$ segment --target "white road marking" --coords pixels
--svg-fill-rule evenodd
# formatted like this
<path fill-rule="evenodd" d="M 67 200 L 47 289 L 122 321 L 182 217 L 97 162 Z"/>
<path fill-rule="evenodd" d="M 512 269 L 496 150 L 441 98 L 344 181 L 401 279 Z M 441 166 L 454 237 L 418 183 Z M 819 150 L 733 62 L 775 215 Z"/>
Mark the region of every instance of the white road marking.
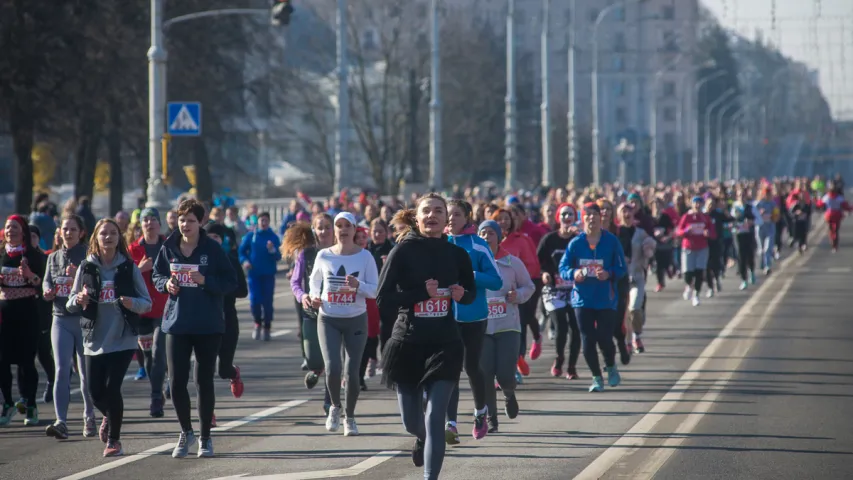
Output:
<path fill-rule="evenodd" d="M 60 480 L 80 480 L 109 471 L 113 470 L 117 468 L 173 449 L 175 444 L 169 443 L 143 451 L 139 453 L 121 458 L 117 460 L 59 479 Z M 231 430 L 302 405 L 308 400 L 293 400 L 282 404 L 245 417 L 239 420 L 229 422 L 222 426 L 212 429 L 212 431 L 221 432 Z"/>
<path fill-rule="evenodd" d="M 575 480 L 599 479 L 620 462 L 626 454 L 634 452 L 645 444 L 648 438 L 646 436 L 678 403 L 701 373 L 708 361 L 714 358 L 717 352 L 728 339 L 758 306 L 759 300 L 764 297 L 766 292 L 771 292 L 777 278 L 784 278 L 777 274 L 767 279 L 704 350 L 688 369 L 655 406 L 629 430 L 575 477 Z M 682 421 L 675 434 L 660 447 L 656 447 L 644 463 L 639 478 L 652 478 L 675 451 L 673 447 L 683 442 L 684 438 L 683 434 L 692 431 L 704 415 L 711 407 L 721 391 L 712 389 L 702 399 L 691 413 Z M 774 295 L 771 305 L 763 314 L 758 326 L 750 334 L 748 338 L 738 341 L 739 350 L 732 355 L 735 362 L 729 373 L 722 376 L 715 382 L 714 387 L 725 385 L 737 369 L 760 331 L 769 319 L 771 312 L 775 310 L 775 305 L 789 289 L 795 277 L 788 277 L 787 283 Z M 794 255 L 783 260 L 781 267 L 785 269 L 797 259 L 802 257 L 804 262 L 812 256 L 816 249 L 810 249 L 804 256 Z M 818 239 L 825 234 L 825 230 L 818 232 Z"/>
<path fill-rule="evenodd" d="M 276 474 L 255 476 L 247 476 L 250 474 L 245 474 L 226 477 L 221 477 L 211 480 L 242 480 L 246 479 L 259 480 L 309 480 L 357 476 L 383 463 L 401 453 L 401 451 L 383 451 L 351 467 L 339 469 Z"/>
<path fill-rule="evenodd" d="M 849 267 L 831 267 L 827 269 L 828 274 L 829 273 L 850 273 L 853 269 L 853 268 Z"/>
<path fill-rule="evenodd" d="M 282 330 L 271 332 L 270 336 L 274 338 L 286 335 L 292 332 L 293 331 L 289 329 L 285 329 L 283 330 Z"/>

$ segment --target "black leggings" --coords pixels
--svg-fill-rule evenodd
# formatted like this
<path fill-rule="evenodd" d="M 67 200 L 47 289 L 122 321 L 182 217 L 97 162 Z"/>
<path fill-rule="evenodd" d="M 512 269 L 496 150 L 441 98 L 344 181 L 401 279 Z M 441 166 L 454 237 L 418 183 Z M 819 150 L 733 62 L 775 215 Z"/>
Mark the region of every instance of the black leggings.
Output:
<path fill-rule="evenodd" d="M 521 323 L 521 339 L 519 353 L 522 358 L 527 350 L 527 329 L 528 327 L 533 335 L 534 342 L 539 340 L 541 335 L 540 328 L 536 315 L 543 286 L 543 284 L 540 279 L 534 277 L 533 282 L 535 286 L 535 291 L 528 301 L 519 305 L 519 312 Z"/>
<path fill-rule="evenodd" d="M 133 357 L 135 350 L 125 350 L 97 355 L 85 355 L 85 365 L 89 391 L 94 405 L 107 419 L 109 427 L 109 439 L 119 441 L 123 417 L 123 401 L 121 390 L 123 381 Z"/>
<path fill-rule="evenodd" d="M 219 359 L 218 372 L 221 379 L 236 379 L 237 372 L 233 364 L 239 336 L 239 326 L 238 319 L 235 313 L 233 316 L 226 312 L 225 321 L 225 332 L 221 339 L 218 355 Z M 301 324 L 301 322 L 296 323 Z"/>
<path fill-rule="evenodd" d="M 51 330 L 49 329 L 40 333 L 39 336 L 37 351 L 37 357 L 39 362 L 46 374 L 49 384 L 48 388 L 52 389 L 55 379 L 55 365 L 52 353 Z"/>
<path fill-rule="evenodd" d="M 617 282 L 617 288 L 618 300 L 613 335 L 620 354 L 627 354 L 626 337 L 626 333 L 623 327 L 624 321 L 627 314 L 630 290 L 631 286 L 630 279 L 627 275 Z"/>
<path fill-rule="evenodd" d="M 575 369 L 580 354 L 581 344 L 580 333 L 574 311 L 570 305 L 565 307 L 549 312 L 549 318 L 556 328 L 556 359 L 555 364 L 556 368 L 562 370 L 565 354 L 565 349 L 568 337 L 569 331 L 571 332 L 571 338 L 569 344 L 569 350 L 568 369 L 571 371 Z"/>
<path fill-rule="evenodd" d="M 709 249 L 709 253 L 706 271 L 706 281 L 710 289 L 713 290 L 716 288 L 716 283 L 720 276 L 723 270 L 723 249 L 722 240 L 718 239 L 708 241 Z"/>
<path fill-rule="evenodd" d="M 194 377 L 197 390 L 198 413 L 201 425 L 201 438 L 209 438 L 215 403 L 215 396 L 213 378 L 222 337 L 218 334 L 195 335 L 191 334 L 167 334 L 166 343 L 168 369 L 170 373 L 172 400 L 182 431 L 187 432 L 192 431 L 191 405 L 187 387 L 189 380 L 190 362 L 193 352 L 196 358 Z"/>
<path fill-rule="evenodd" d="M 673 253 L 672 249 L 666 248 L 668 249 L 657 249 L 655 253 L 655 271 L 658 284 L 662 286 L 666 286 L 666 279 L 670 266 L 672 265 Z"/>
<path fill-rule="evenodd" d="M 482 354 L 482 346 L 486 330 L 487 320 L 482 321 L 462 323 L 458 321 L 457 325 L 464 344 L 464 371 L 468 377 L 474 400 L 476 410 L 485 409 L 485 378 L 480 368 L 480 362 Z M 447 412 L 447 420 L 456 422 L 458 416 L 459 386 L 457 382 L 452 393 Z M 493 415 L 498 412 L 488 412 Z"/>
<path fill-rule="evenodd" d="M 368 364 L 370 359 L 376 359 L 376 353 L 379 343 L 379 337 L 368 337 L 363 354 L 362 353 L 359 375 L 360 382 L 363 384 Z"/>
<path fill-rule="evenodd" d="M 755 271 L 755 239 L 751 233 L 738 233 L 736 238 L 738 253 L 738 270 L 742 280 L 747 282 L 747 273 Z"/>

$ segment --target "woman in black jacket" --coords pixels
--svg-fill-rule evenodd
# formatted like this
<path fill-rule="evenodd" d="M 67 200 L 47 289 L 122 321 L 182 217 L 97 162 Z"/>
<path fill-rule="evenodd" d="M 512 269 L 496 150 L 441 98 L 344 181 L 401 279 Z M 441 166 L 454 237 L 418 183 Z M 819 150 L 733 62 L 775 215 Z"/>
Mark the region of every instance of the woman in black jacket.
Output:
<path fill-rule="evenodd" d="M 397 315 L 392 334 L 383 351 L 383 383 L 396 389 L 403 422 L 407 431 L 416 436 L 411 458 L 416 467 L 424 466 L 425 479 L 438 479 L 445 453 L 444 422 L 450 397 L 461 373 L 464 349 L 451 306 L 452 301 L 467 305 L 473 302 L 476 292 L 472 265 L 467 251 L 448 242 L 443 232 L 448 223 L 447 204 L 440 195 L 432 193 L 418 199 L 415 210 L 405 210 L 397 213 L 392 223 L 398 226 L 398 245 L 390 253 L 381 274 L 377 299 L 381 311 L 395 310 Z M 426 390 L 428 418 L 424 417 L 423 394 Z"/>

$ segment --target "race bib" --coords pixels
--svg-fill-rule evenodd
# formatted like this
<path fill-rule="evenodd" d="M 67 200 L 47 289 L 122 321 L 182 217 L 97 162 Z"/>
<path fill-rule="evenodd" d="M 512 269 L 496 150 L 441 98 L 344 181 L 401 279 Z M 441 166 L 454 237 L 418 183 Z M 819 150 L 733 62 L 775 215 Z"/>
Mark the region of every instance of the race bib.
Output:
<path fill-rule="evenodd" d="M 436 291 L 438 292 L 438 297 L 433 298 L 417 303 L 414 308 L 414 316 L 421 318 L 438 318 L 446 316 L 448 314 L 450 307 L 450 288 L 440 288 Z"/>
<path fill-rule="evenodd" d="M 488 319 L 494 319 L 503 318 L 507 316 L 507 304 L 506 297 L 501 296 L 499 297 L 492 297 L 488 298 Z"/>
<path fill-rule="evenodd" d="M 15 287 L 26 286 L 26 281 L 18 269 L 13 267 L 3 267 L 0 269 L 0 273 L 3 277 L 3 284 L 6 286 Z"/>
<path fill-rule="evenodd" d="M 694 223 L 690 225 L 690 232 L 696 235 L 700 235 L 704 234 L 705 227 L 705 223 Z"/>
<path fill-rule="evenodd" d="M 199 272 L 199 266 L 190 264 L 170 264 L 171 276 L 177 280 L 180 287 L 198 287 L 198 284 L 193 281 L 190 275 L 191 272 Z"/>
<path fill-rule="evenodd" d="M 69 297 L 73 283 L 73 279 L 71 277 L 64 276 L 60 277 L 57 277 L 53 279 L 54 288 L 56 297 L 65 298 Z"/>
<path fill-rule="evenodd" d="M 565 290 L 572 289 L 574 285 L 574 282 L 565 280 L 558 276 L 554 277 L 555 281 L 555 289 L 561 290 Z"/>
<path fill-rule="evenodd" d="M 330 276 L 327 280 L 327 296 L 326 300 L 329 305 L 334 306 L 349 306 L 354 304 L 357 290 L 351 287 L 346 284 L 346 277 L 334 276 Z"/>
<path fill-rule="evenodd" d="M 113 303 L 116 301 L 116 297 L 114 281 L 103 281 L 101 289 L 99 295 L 98 303 Z"/>
<path fill-rule="evenodd" d="M 599 271 L 603 270 L 603 260 L 595 259 L 582 259 L 578 262 L 581 268 L 584 275 L 588 277 L 596 277 Z"/>

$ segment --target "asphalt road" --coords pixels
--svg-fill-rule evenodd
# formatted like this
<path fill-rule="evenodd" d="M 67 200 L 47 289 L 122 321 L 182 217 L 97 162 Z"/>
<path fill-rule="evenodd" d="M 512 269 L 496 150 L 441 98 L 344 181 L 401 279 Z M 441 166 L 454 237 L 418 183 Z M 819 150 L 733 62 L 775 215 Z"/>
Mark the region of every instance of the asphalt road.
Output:
<path fill-rule="evenodd" d="M 449 448 L 441 478 L 450 479 L 689 478 L 853 478 L 853 330 L 844 295 L 851 292 L 849 279 L 853 268 L 853 220 L 844 225 L 841 252 L 832 256 L 819 226 L 813 248 L 805 256 L 794 256 L 748 292 L 740 292 L 732 275 L 724 281 L 724 292 L 695 309 L 680 298 L 682 284 L 674 280 L 664 293 L 649 293 L 646 351 L 622 369 L 623 385 L 599 394 L 586 393 L 590 373 L 581 367 L 582 380 L 574 383 L 548 376 L 553 348 L 549 341 L 518 394 L 522 412 L 515 421 L 501 415 L 500 432 L 477 442 L 470 437 L 470 418 L 461 417 L 462 445 Z M 73 436 L 62 442 L 44 436 L 44 427 L 53 420 L 52 408 L 42 405 L 40 427 L 24 427 L 21 417 L 0 431 L 0 479 L 72 479 L 253 478 L 288 480 L 341 477 L 378 480 L 423 478 L 422 470 L 412 466 L 408 452 L 412 441 L 402 428 L 393 393 L 379 386 L 375 378 L 368 381 L 369 391 L 362 393 L 357 412 L 361 437 L 351 437 L 325 432 L 321 389 L 304 389 L 291 299 L 282 280 L 276 300 L 276 337 L 269 343 L 251 341 L 247 306 L 240 307 L 244 326 L 237 354 L 247 388 L 241 400 L 232 398 L 226 381 L 217 381 L 217 416 L 220 427 L 214 434 L 216 458 L 175 460 L 169 456 L 179 428 L 172 410 L 162 419 L 148 418 L 148 382 L 125 381 L 125 423 L 122 434 L 125 458 L 102 459 L 103 443 L 80 436 L 82 404 L 77 394 L 69 414 Z M 469 413 L 473 403 L 465 386 L 460 411 Z"/>

